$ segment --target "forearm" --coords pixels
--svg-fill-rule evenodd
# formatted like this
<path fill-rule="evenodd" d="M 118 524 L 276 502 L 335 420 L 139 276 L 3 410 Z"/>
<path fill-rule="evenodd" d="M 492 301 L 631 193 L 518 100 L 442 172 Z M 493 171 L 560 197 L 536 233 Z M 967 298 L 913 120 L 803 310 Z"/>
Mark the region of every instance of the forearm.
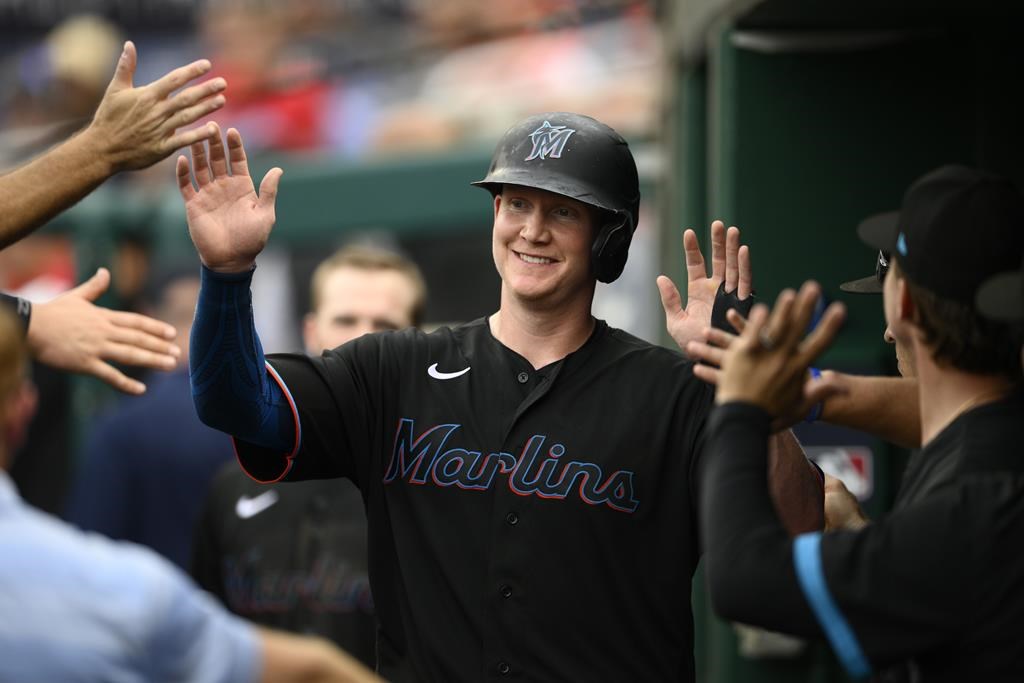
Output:
<path fill-rule="evenodd" d="M 768 462 L 768 483 L 773 504 L 784 527 L 791 536 L 822 529 L 824 525 L 824 483 L 819 472 L 808 460 L 800 444 L 791 430 L 785 430 L 769 437 Z"/>
<path fill-rule="evenodd" d="M 777 515 L 769 494 L 767 478 L 767 455 L 770 419 L 767 413 L 751 405 L 734 403 L 716 408 L 709 426 L 707 463 L 702 480 L 701 520 L 705 547 L 705 560 L 711 598 L 716 613 L 726 619 L 801 635 L 819 634 L 817 623 L 807 606 L 795 577 L 790 540 Z"/>
<path fill-rule="evenodd" d="M 203 267 L 199 299 L 191 335 L 189 361 L 193 400 L 199 417 L 207 425 L 257 445 L 283 452 L 291 451 L 294 447 L 296 428 L 290 405 L 282 390 L 269 373 L 253 321 L 250 286 L 252 271 L 236 274 L 217 274 Z"/>
<path fill-rule="evenodd" d="M 909 448 L 920 447 L 921 434 L 918 386 L 917 380 L 912 378 L 842 375 L 842 380 L 848 390 L 840 395 L 830 397 L 824 404 L 821 420 L 867 432 L 887 441 Z"/>
<path fill-rule="evenodd" d="M 4 248 L 17 241 L 80 200 L 113 174 L 115 169 L 100 145 L 96 144 L 90 131 L 86 129 L 23 166 L 0 177 L 0 195 L 4 207 L 0 214 L 0 248 Z"/>

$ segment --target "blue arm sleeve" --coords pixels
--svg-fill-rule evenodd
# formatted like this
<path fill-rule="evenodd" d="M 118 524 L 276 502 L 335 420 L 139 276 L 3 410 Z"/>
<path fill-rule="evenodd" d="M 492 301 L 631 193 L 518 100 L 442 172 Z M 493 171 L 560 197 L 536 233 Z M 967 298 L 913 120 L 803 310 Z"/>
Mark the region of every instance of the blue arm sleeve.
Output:
<path fill-rule="evenodd" d="M 283 389 L 269 376 L 262 348 L 253 321 L 250 285 L 253 271 L 242 273 L 216 273 L 202 266 L 200 291 L 190 339 L 190 377 L 193 400 L 200 420 L 209 426 L 265 448 L 286 452 L 293 450 L 298 427 Z"/>

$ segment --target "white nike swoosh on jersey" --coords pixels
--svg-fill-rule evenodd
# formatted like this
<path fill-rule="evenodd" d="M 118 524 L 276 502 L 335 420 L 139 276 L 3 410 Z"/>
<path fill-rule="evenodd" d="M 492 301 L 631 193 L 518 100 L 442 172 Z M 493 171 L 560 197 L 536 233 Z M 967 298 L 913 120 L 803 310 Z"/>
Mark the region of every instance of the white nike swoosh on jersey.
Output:
<path fill-rule="evenodd" d="M 442 372 L 437 369 L 438 364 L 434 362 L 427 370 L 429 376 L 436 379 L 443 380 L 453 379 L 462 376 L 470 370 L 468 366 L 461 370 L 453 372 Z"/>
<path fill-rule="evenodd" d="M 235 510 L 239 518 L 246 519 L 250 518 L 264 511 L 276 503 L 280 497 L 276 490 L 272 489 L 251 498 L 244 495 L 240 497 L 236 503 Z"/>

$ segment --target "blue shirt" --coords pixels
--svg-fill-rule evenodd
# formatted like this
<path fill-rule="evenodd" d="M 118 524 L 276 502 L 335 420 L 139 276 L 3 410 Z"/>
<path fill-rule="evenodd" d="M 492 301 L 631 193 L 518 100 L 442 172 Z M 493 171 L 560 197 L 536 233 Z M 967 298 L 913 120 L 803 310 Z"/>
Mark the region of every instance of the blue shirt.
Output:
<path fill-rule="evenodd" d="M 81 532 L 23 503 L 6 473 L 0 471 L 0 681 L 38 681 L 132 683 L 147 681 L 206 683 L 255 681 L 260 673 L 261 652 L 253 626 L 224 611 L 174 566 L 148 549 Z"/>
<path fill-rule="evenodd" d="M 180 370 L 169 373 L 155 373 L 149 381 L 146 395 L 123 398 L 111 413 L 101 418 L 88 436 L 73 487 L 67 519 L 83 530 L 99 532 L 110 538 L 135 542 L 148 546 L 187 571 L 189 564 L 194 531 L 210 482 L 224 464 L 235 459 L 229 436 L 201 424 L 193 407 L 187 371 Z"/>

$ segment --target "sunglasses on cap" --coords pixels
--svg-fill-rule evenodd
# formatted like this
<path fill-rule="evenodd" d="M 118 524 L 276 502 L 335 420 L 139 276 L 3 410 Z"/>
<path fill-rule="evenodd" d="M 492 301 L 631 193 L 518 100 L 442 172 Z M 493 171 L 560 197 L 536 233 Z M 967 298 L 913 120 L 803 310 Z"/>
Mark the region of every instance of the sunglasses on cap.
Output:
<path fill-rule="evenodd" d="M 883 284 L 889 268 L 889 263 L 890 255 L 888 252 L 880 250 L 878 253 L 878 258 L 876 264 L 875 276 L 879 284 Z"/>

